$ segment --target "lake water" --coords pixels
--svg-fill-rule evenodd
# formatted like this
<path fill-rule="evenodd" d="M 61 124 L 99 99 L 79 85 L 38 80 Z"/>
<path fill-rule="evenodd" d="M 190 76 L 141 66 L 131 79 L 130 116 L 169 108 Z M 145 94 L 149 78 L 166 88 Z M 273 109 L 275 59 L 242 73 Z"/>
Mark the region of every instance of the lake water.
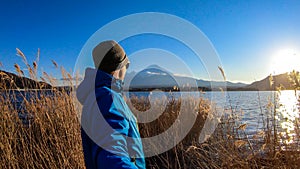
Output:
<path fill-rule="evenodd" d="M 240 91 L 218 92 L 211 92 L 197 93 L 199 94 L 188 92 L 174 92 L 170 93 L 164 92 L 133 92 L 127 93 L 127 97 L 134 95 L 140 97 L 152 97 L 156 98 L 171 97 L 177 98 L 194 97 L 200 97 L 211 100 L 213 102 L 220 108 L 222 108 L 218 110 L 224 111 L 223 116 L 238 115 L 236 116 L 238 124 L 247 124 L 245 132 L 251 137 L 261 131 L 267 126 L 267 121 L 271 127 L 274 120 L 281 137 L 281 142 L 284 143 L 289 144 L 293 142 L 293 140 L 297 140 L 295 132 L 295 121 L 299 120 L 300 108 L 298 99 L 300 95 L 300 91 L 294 92 L 296 91 L 288 90 L 284 91 L 278 92 L 272 91 Z"/>
<path fill-rule="evenodd" d="M 8 105 L 12 107 L 9 107 L 9 108 L 17 111 L 18 113 L 19 118 L 20 118 L 25 126 L 29 126 L 33 119 L 34 118 L 32 114 L 26 110 L 25 104 L 24 100 L 30 101 L 31 99 L 34 103 L 36 99 L 40 99 L 41 97 L 42 96 L 47 97 L 51 97 L 55 96 L 52 90 L 2 90 L 1 92 L 0 90 L 0 94 L 3 98 L 3 100 L 8 101 Z"/>
<path fill-rule="evenodd" d="M 275 117 L 278 130 L 284 139 L 281 142 L 288 143 L 292 143 L 292 141 L 295 136 L 295 121 L 299 119 L 299 100 L 300 91 L 295 92 L 293 91 L 283 91 L 279 92 L 269 91 L 240 91 L 218 92 L 206 92 L 202 93 L 184 92 L 174 92 L 170 93 L 166 92 L 153 92 L 134 92 L 124 93 L 128 97 L 134 95 L 140 97 L 149 97 L 153 98 L 172 97 L 176 98 L 195 97 L 202 97 L 210 100 L 220 107 L 224 112 L 223 116 L 228 116 L 231 114 L 237 115 L 239 124 L 247 124 L 246 133 L 250 135 L 254 135 L 260 130 L 266 127 L 267 118 L 271 123 Z M 20 111 L 20 118 L 27 119 L 33 119 L 26 116 L 27 113 L 23 106 L 22 107 L 24 98 L 31 99 L 35 97 L 40 97 L 41 93 L 47 97 L 52 97 L 55 95 L 49 90 L 39 91 L 33 90 L 29 92 L 12 90 L 10 91 L 6 91 L 6 98 L 8 92 L 8 99 L 15 103 L 14 108 Z M 276 101 L 277 105 L 272 105 Z M 13 95 L 17 97 L 9 97 Z M 25 120 L 25 124 L 29 122 Z M 4 93 L 2 90 L 2 96 Z"/>

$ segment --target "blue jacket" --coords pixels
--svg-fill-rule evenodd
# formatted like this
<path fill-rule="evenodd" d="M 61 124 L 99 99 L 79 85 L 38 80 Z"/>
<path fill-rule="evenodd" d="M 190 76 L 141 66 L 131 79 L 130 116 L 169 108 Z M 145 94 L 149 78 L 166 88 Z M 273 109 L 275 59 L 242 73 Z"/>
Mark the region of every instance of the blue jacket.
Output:
<path fill-rule="evenodd" d="M 121 85 L 121 81 L 117 80 L 111 75 L 99 70 L 87 68 L 85 73 L 85 77 L 81 84 L 78 87 L 76 95 L 79 101 L 83 106 L 82 108 L 81 123 L 81 133 L 84 156 L 86 167 L 88 169 L 100 168 L 107 169 L 136 168 L 141 169 L 145 168 L 145 162 L 142 144 L 135 117 L 130 110 L 124 100 L 121 94 L 122 89 Z"/>

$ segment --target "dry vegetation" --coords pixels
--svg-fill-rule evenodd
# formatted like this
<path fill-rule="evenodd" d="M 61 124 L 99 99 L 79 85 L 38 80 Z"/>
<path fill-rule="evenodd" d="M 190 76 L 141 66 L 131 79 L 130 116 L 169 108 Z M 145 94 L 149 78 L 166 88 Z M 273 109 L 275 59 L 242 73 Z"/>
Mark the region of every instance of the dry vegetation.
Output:
<path fill-rule="evenodd" d="M 1 91 L 0 100 L 0 119 L 1 123 L 0 146 L 0 168 L 84 168 L 84 164 L 80 134 L 80 124 L 73 106 L 73 98 L 68 91 L 55 89 L 47 90 L 52 93 L 50 95 L 45 92 L 25 90 L 22 92 L 17 89 L 15 94 L 11 89 L 7 88 Z M 196 122 L 191 130 L 182 142 L 172 149 L 162 154 L 152 157 L 146 159 L 147 164 L 147 168 L 263 168 L 300 168 L 300 161 L 299 144 L 293 145 L 282 145 L 278 143 L 279 136 L 271 120 L 265 116 L 265 128 L 250 138 L 245 131 L 247 124 L 240 124 L 239 117 L 240 112 L 233 110 L 226 116 L 222 119 L 217 129 L 211 137 L 206 142 L 201 144 L 197 142 L 201 130 L 205 120 L 212 111 L 211 105 L 206 100 L 200 99 L 198 104 L 194 106 Z M 171 99 L 163 113 L 158 119 L 150 123 L 139 125 L 142 137 L 152 136 L 166 130 L 174 121 L 177 117 L 182 104 L 182 100 Z M 146 99 L 132 98 L 130 101 L 135 108 L 141 111 L 149 109 L 149 103 Z M 37 79 L 37 61 L 30 66 L 22 52 L 18 50 L 19 55 L 22 57 L 30 72 L 33 79 Z M 296 119 L 295 126 L 296 135 L 295 140 L 300 138 L 299 119 Z M 14 100 L 21 97 L 23 99 L 22 106 L 16 106 Z M 273 117 L 274 104 L 271 102 L 269 106 L 269 114 Z M 51 78 L 45 72 L 42 81 L 51 82 Z M 16 69 L 20 76 L 24 74 L 17 64 Z M 33 92 L 33 95 L 27 98 L 25 92 Z M 63 71 L 62 71 L 64 77 L 71 77 Z M 58 66 L 53 60 L 53 65 Z M 3 75 L 2 78 L 8 78 Z"/>
<path fill-rule="evenodd" d="M 248 124 L 241 124 L 240 117 L 241 112 L 231 109 L 229 113 L 221 119 L 221 122 L 214 133 L 206 142 L 201 144 L 197 142 L 205 120 L 212 111 L 210 105 L 207 100 L 200 99 L 199 104 L 195 107 L 198 113 L 196 117 L 196 122 L 191 130 L 182 142 L 172 149 L 162 154 L 153 157 L 147 158 L 147 167 L 150 168 L 300 168 L 299 139 L 300 137 L 298 121 L 299 119 L 295 122 L 296 136 L 292 139 L 296 144 L 278 144 L 281 136 L 274 134 L 272 119 L 265 118 L 265 128 L 259 131 L 253 136 L 247 135 L 246 130 Z M 152 136 L 164 131 L 172 124 L 177 117 L 182 104 L 180 100 L 175 101 L 171 99 L 163 114 L 156 120 L 150 123 L 140 125 L 141 132 L 143 137 Z M 137 110 L 144 111 L 150 108 L 149 101 L 144 98 L 133 98 L 131 101 Z M 273 109 L 271 103 L 268 112 L 272 117 Z M 190 100 L 192 103 L 194 100 Z"/>
<path fill-rule="evenodd" d="M 55 97 L 44 96 L 42 93 L 40 98 L 24 99 L 22 110 L 15 108 L 12 102 L 1 97 L 1 102 L 0 109 L 1 113 L 0 117 L 1 123 L 1 132 L 0 136 L 1 142 L 1 148 L 0 152 L 1 156 L 1 161 L 0 168 L 78 168 L 83 166 L 83 156 L 82 152 L 79 128 L 80 126 L 72 105 L 72 100 L 70 96 L 63 92 L 53 91 L 55 93 Z M 30 112 L 30 116 L 25 114 Z M 23 115 L 23 119 L 19 117 Z"/>
<path fill-rule="evenodd" d="M 73 105 L 73 98 L 68 91 L 62 90 L 55 88 L 44 90 L 17 89 L 11 90 L 17 86 L 11 77 L 2 72 L 0 87 L 0 119 L 1 123 L 0 146 L 0 168 L 83 168 L 84 164 L 80 134 L 80 124 Z M 39 54 L 37 58 L 33 63 L 32 66 L 28 63 L 24 54 L 19 50 L 16 51 L 23 60 L 32 79 L 37 79 L 37 73 Z M 41 78 L 44 82 L 50 82 L 54 80 L 44 72 Z M 15 64 L 16 71 L 20 76 L 24 76 L 24 72 L 21 70 L 19 65 Z M 41 89 L 44 87 L 45 83 L 36 83 L 34 88 Z M 68 73 L 61 69 L 63 77 L 69 77 Z M 7 86 L 7 81 L 11 81 L 10 86 Z M 25 85 L 29 81 L 24 81 Z"/>

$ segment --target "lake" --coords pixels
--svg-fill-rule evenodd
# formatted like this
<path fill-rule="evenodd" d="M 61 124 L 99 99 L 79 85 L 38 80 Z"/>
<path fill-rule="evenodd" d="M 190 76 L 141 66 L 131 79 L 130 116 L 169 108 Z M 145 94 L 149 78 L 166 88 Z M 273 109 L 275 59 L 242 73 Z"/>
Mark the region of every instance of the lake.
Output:
<path fill-rule="evenodd" d="M 46 90 L 48 89 L 42 90 L 37 90 L 33 89 L 29 90 L 25 90 L 19 89 L 21 90 L 2 90 L 1 89 L 0 94 L 3 98 L 3 100 L 8 101 L 7 103 L 10 109 L 12 110 L 16 110 L 18 113 L 19 118 L 20 118 L 25 126 L 29 126 L 33 119 L 34 118 L 32 114 L 26 110 L 26 108 L 24 100 L 31 101 L 35 102 L 36 99 L 40 99 L 41 97 L 42 96 L 47 97 L 51 97 L 55 96 L 55 95 L 52 90 Z"/>
<path fill-rule="evenodd" d="M 172 92 L 172 93 L 156 91 L 152 92 L 132 92 L 126 93 L 127 98 L 133 95 L 139 97 L 162 98 L 164 97 L 169 98 L 171 97 L 176 98 L 195 97 L 199 97 L 199 96 L 212 101 L 220 108 L 224 111 L 224 117 L 228 116 L 231 114 L 238 115 L 236 116 L 238 124 L 247 124 L 245 132 L 251 137 L 267 127 L 266 126 L 269 118 L 269 122 L 273 123 L 273 119 L 276 119 L 275 124 L 276 122 L 277 129 L 282 138 L 280 141 L 288 144 L 293 142 L 292 141 L 295 136 L 295 120 L 298 119 L 299 121 L 300 108 L 298 99 L 300 95 L 300 91 L 296 92 L 292 90 L 285 90 L 280 92 L 272 91 L 239 91 L 217 92 L 205 92 L 196 94 L 192 92 Z M 268 124 L 271 126 L 273 124 Z"/>
<path fill-rule="evenodd" d="M 255 134 L 266 126 L 267 118 L 271 122 L 276 118 L 276 124 L 279 132 L 285 139 L 281 141 L 287 143 L 292 143 L 293 137 L 295 137 L 295 120 L 299 119 L 299 100 L 300 91 L 295 92 L 295 91 L 286 90 L 286 91 L 277 92 L 273 91 L 240 91 L 218 92 L 171 92 L 173 93 L 159 91 L 147 92 L 131 92 L 123 93 L 128 97 L 134 95 L 140 97 L 160 98 L 167 97 L 179 98 L 192 97 L 202 97 L 206 99 L 211 100 L 224 111 L 224 117 L 228 116 L 231 114 L 237 115 L 237 121 L 241 124 L 247 124 L 245 132 L 250 136 Z M 15 103 L 13 108 L 20 112 L 19 115 L 23 122 L 28 124 L 33 117 L 30 116 L 23 105 L 24 98 L 29 99 L 38 98 L 42 95 L 47 97 L 51 97 L 55 96 L 51 90 L 44 90 L 40 91 L 36 90 L 26 91 L 9 90 L 11 91 L 0 92 L 4 95 L 13 102 Z M 272 105 L 276 101 L 277 105 Z"/>

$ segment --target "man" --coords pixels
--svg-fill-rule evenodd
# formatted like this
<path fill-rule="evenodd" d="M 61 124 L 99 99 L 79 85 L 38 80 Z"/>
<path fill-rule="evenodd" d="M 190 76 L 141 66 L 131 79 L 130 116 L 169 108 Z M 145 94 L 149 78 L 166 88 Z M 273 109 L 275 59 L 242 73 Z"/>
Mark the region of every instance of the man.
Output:
<path fill-rule="evenodd" d="M 129 168 L 145 168 L 145 162 L 142 144 L 135 117 L 130 110 L 124 100 L 121 94 L 122 90 L 122 83 L 129 65 L 129 61 L 122 47 L 117 42 L 111 40 L 102 42 L 95 47 L 92 52 L 95 69 L 87 67 L 84 79 L 77 89 L 77 98 L 83 106 L 81 120 L 81 133 L 83 148 L 85 163 L 87 169 L 94 168 L 114 169 Z"/>

